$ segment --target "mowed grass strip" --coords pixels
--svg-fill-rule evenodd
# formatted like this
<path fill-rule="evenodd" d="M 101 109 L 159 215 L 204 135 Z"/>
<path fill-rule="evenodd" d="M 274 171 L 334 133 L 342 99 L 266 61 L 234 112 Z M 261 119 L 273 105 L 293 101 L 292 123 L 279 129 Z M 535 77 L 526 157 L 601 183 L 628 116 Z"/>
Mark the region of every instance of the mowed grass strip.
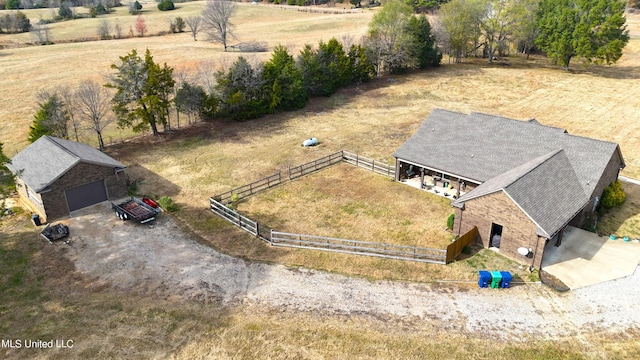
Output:
<path fill-rule="evenodd" d="M 241 213 L 278 231 L 381 243 L 439 249 L 445 249 L 455 235 L 445 230 L 447 217 L 454 212 L 450 205 L 450 199 L 434 195 L 411 187 L 387 177 L 344 163 L 340 163 L 305 176 L 258 194 L 240 202 L 238 209 Z"/>

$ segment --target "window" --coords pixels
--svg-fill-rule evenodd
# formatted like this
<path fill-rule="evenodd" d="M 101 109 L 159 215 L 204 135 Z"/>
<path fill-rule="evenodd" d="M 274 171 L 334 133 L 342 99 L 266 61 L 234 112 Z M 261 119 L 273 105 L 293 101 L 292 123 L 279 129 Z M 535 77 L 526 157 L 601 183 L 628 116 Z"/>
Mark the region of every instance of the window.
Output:
<path fill-rule="evenodd" d="M 28 198 L 35 202 L 36 203 L 41 206 L 43 206 L 42 202 L 39 196 L 32 191 L 28 186 L 25 186 Z"/>

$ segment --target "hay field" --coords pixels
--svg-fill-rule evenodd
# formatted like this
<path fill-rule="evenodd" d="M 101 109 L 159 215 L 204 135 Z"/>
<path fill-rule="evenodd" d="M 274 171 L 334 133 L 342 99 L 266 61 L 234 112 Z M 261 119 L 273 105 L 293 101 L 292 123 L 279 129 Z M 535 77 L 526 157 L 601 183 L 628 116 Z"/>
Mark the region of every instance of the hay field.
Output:
<path fill-rule="evenodd" d="M 12 156 L 27 145 L 27 134 L 37 108 L 35 96 L 38 90 L 67 85 L 72 87 L 86 79 L 94 79 L 102 82 L 111 72 L 110 66 L 133 49 L 143 54 L 149 48 L 156 62 L 165 63 L 177 70 L 185 69 L 193 72 L 199 62 L 230 63 L 241 54 L 237 52 L 223 53 L 221 45 L 207 42 L 203 33 L 199 34 L 200 41 L 194 41 L 188 30 L 184 33 L 116 40 L 63 43 L 47 46 L 24 46 L 32 40 L 30 34 L 0 35 L 0 87 L 4 95 L 0 99 L 0 117 L 3 125 L 0 129 L 0 142 L 4 142 L 6 154 Z M 266 41 L 271 48 L 281 43 L 296 52 L 306 43 L 316 44 L 320 40 L 328 40 L 333 37 L 351 36 L 357 39 L 364 33 L 372 12 L 341 14 L 306 13 L 261 5 L 240 4 L 237 15 L 232 18 L 238 39 L 233 41 Z M 185 18 L 199 13 L 205 2 L 200 1 L 177 4 L 177 10 L 166 12 L 158 11 L 154 2 L 144 3 L 143 13 L 150 35 L 169 30 L 169 20 L 179 16 Z M 103 17 L 94 19 L 81 19 L 51 24 L 51 34 L 53 41 L 69 41 L 80 38 L 97 38 L 96 30 Z M 112 25 L 119 21 L 126 35 L 130 26 L 134 25 L 136 17 L 127 14 L 124 7 L 105 17 Z M 111 136 L 114 141 L 132 135 L 127 131 L 120 131 L 112 127 L 107 130 L 107 142 Z M 24 10 L 34 24 L 41 12 L 45 18 L 51 18 L 50 11 L 38 10 Z M 242 54 L 248 58 L 266 59 L 270 53 Z M 88 133 L 83 137 L 89 141 L 94 141 L 94 134 Z"/>
<path fill-rule="evenodd" d="M 615 65 L 582 67 L 577 60 L 572 63 L 572 71 L 565 72 L 551 65 L 543 57 L 533 57 L 529 62 L 518 56 L 503 60 L 504 65 L 487 66 L 480 60 L 455 65 L 445 62 L 440 69 L 419 73 L 396 79 L 388 78 L 356 90 L 351 89 L 329 99 L 329 112 L 319 108 L 314 123 L 324 123 L 340 132 L 331 131 L 331 139 L 349 139 L 350 149 L 359 146 L 353 136 L 366 137 L 376 146 L 365 149 L 374 155 L 388 158 L 397 145 L 414 131 L 425 116 L 435 107 L 467 112 L 478 111 L 521 119 L 536 118 L 545 124 L 567 128 L 569 133 L 620 142 L 627 164 L 624 176 L 640 177 L 640 154 L 633 148 L 638 142 L 640 124 L 635 120 L 640 110 L 638 80 L 640 76 L 640 14 L 628 14 L 628 24 L 632 37 L 622 59 Z M 37 106 L 34 97 L 38 89 L 67 84 L 72 86 L 87 78 L 103 79 L 110 71 L 109 66 L 135 47 L 140 51 L 149 48 L 158 62 L 165 62 L 177 69 L 193 69 L 199 61 L 232 61 L 239 53 L 223 54 L 219 45 L 203 41 L 193 42 L 188 33 L 122 40 L 56 44 L 52 46 L 10 47 L 0 50 L 0 84 L 4 94 L 0 102 L 0 117 L 3 121 L 0 138 L 10 156 L 26 146 L 26 135 Z M 373 12 L 366 11 L 359 14 L 311 14 L 260 5 L 256 6 L 245 4 L 234 19 L 240 41 L 267 41 L 271 46 L 283 44 L 297 50 L 305 43 L 315 44 L 318 40 L 349 35 L 357 38 L 364 33 Z M 179 4 L 179 10 L 165 13 L 150 8 L 144 15 L 151 32 L 162 31 L 168 28 L 168 19 L 197 13 L 201 2 Z M 98 19 L 82 19 L 52 25 L 52 37 L 62 39 L 72 33 L 82 37 L 90 36 L 97 26 Z M 27 41 L 19 36 L 0 35 L 1 44 Z M 119 17 L 124 29 L 135 17 L 124 15 L 120 8 L 113 18 Z M 117 140 L 130 134 L 112 128 L 106 136 Z M 319 129 L 303 120 L 305 132 L 320 133 Z M 298 115 L 286 114 L 279 117 L 296 122 Z M 267 119 L 258 122 L 268 123 Z"/>

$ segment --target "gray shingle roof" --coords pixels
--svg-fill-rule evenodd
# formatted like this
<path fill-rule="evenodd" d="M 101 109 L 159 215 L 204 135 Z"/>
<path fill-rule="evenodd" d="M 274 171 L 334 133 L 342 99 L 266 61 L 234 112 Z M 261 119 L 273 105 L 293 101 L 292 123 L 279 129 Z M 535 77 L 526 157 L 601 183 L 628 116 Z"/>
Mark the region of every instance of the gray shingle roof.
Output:
<path fill-rule="evenodd" d="M 465 114 L 439 109 L 434 109 L 415 134 L 396 150 L 394 157 L 481 183 L 531 160 L 558 149 L 563 149 L 587 193 L 591 194 L 593 187 L 600 178 L 611 156 L 620 149 L 616 143 L 570 135 L 563 129 L 541 125 L 537 122 L 521 121 L 479 113 Z"/>
<path fill-rule="evenodd" d="M 11 159 L 11 164 L 7 165 L 11 171 L 19 174 L 20 178 L 32 189 L 37 192 L 41 192 L 57 179 L 78 163 L 82 162 L 116 168 L 126 168 L 123 164 L 94 148 L 88 145 L 58 138 L 49 136 L 43 136 L 37 140 Z"/>
<path fill-rule="evenodd" d="M 531 160 L 517 167 L 495 177 L 480 185 L 472 191 L 462 196 L 451 205 L 460 207 L 466 201 L 499 191 L 504 191 L 538 227 L 538 234 L 550 238 L 573 218 L 589 202 L 589 197 L 585 192 L 564 150 L 558 149 L 542 156 Z"/>
<path fill-rule="evenodd" d="M 415 134 L 394 153 L 394 157 L 481 183 L 480 185 L 454 202 L 453 206 L 461 206 L 466 201 L 498 191 L 504 191 L 538 226 L 538 233 L 547 237 L 551 236 L 575 216 L 587 203 L 612 156 L 618 154 L 622 167 L 624 163 L 618 144 L 568 134 L 566 130 L 543 125 L 536 121 L 521 121 L 479 113 L 467 115 L 436 108 L 423 123 Z"/>

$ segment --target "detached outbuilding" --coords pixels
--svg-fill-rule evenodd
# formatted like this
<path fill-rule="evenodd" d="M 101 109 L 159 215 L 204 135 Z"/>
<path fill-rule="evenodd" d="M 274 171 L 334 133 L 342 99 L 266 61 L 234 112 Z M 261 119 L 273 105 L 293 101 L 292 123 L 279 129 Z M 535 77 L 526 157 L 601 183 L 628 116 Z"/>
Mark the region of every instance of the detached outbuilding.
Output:
<path fill-rule="evenodd" d="M 73 211 L 108 200 L 122 197 L 127 194 L 127 183 L 124 171 L 126 167 L 121 163 L 100 151 L 88 145 L 58 138 L 49 136 L 43 136 L 13 157 L 8 167 L 16 176 L 17 189 L 20 196 L 31 209 L 47 221 L 51 221 L 68 215 Z"/>
<path fill-rule="evenodd" d="M 514 259 L 521 259 L 520 248 L 527 249 L 529 264 L 536 269 L 540 267 L 546 244 L 560 246 L 564 230 L 568 225 L 583 227 L 591 225 L 604 188 L 616 180 L 625 164 L 618 144 L 569 134 L 563 129 L 542 125 L 537 120 L 522 121 L 479 113 L 466 114 L 436 109 L 426 119 L 416 133 L 395 152 L 396 164 L 396 181 L 418 181 L 424 189 L 433 188 L 448 192 L 455 210 L 454 232 L 460 235 L 477 226 L 479 240 L 486 247 L 496 248 L 503 254 Z"/>

